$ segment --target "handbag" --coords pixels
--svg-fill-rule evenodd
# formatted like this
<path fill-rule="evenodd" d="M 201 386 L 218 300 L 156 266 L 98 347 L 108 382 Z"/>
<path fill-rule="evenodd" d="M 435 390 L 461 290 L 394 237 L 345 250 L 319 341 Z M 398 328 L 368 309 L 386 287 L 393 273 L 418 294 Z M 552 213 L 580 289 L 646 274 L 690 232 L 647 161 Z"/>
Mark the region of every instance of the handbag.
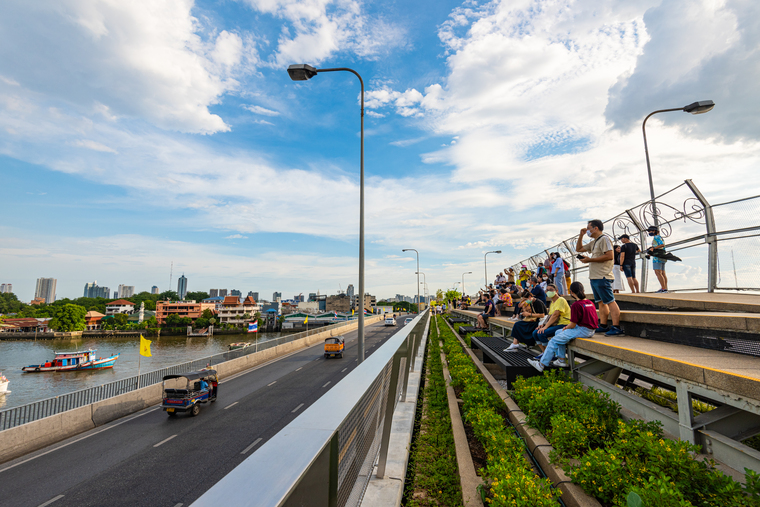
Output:
<path fill-rule="evenodd" d="M 538 327 L 540 327 L 546 324 L 548 321 L 550 317 L 550 315 L 546 315 L 538 321 Z"/>

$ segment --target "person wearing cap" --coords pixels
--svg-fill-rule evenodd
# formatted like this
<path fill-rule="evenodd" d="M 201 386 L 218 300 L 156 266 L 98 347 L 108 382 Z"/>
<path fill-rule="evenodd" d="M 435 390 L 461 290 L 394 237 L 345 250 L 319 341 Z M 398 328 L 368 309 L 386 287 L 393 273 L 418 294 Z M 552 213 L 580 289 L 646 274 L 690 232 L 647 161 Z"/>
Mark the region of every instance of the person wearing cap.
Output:
<path fill-rule="evenodd" d="M 637 244 L 633 243 L 630 239 L 629 235 L 623 233 L 618 239 L 622 242 L 620 256 L 620 265 L 627 280 L 632 293 L 640 293 L 639 284 L 636 275 L 636 258 L 640 250 Z"/>
<path fill-rule="evenodd" d="M 656 257 L 652 257 L 652 267 L 662 288 L 655 292 L 662 293 L 668 293 L 668 280 L 665 271 L 665 265 L 667 260 Z M 660 249 L 664 252 L 665 244 L 660 234 L 658 227 L 651 225 L 647 230 L 650 237 L 652 237 L 652 246 L 646 251 L 649 252 Z"/>

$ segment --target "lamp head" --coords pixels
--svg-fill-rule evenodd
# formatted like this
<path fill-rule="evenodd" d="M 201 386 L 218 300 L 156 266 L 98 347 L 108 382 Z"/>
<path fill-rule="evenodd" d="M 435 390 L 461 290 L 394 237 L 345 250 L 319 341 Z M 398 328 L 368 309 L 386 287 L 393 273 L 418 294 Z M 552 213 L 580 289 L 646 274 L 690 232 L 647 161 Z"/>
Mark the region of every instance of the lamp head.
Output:
<path fill-rule="evenodd" d="M 688 105 L 683 108 L 684 111 L 693 114 L 702 114 L 710 111 L 714 108 L 715 104 L 712 100 L 707 100 L 705 101 L 699 101 Z"/>
<path fill-rule="evenodd" d="M 304 81 L 309 79 L 317 75 L 317 70 L 313 67 L 309 65 L 305 64 L 295 64 L 289 66 L 287 70 L 289 75 L 292 80 L 297 81 Z"/>
<path fill-rule="evenodd" d="M 499 250 L 498 250 L 496 251 L 495 252 L 495 253 L 500 254 L 503 252 Z"/>

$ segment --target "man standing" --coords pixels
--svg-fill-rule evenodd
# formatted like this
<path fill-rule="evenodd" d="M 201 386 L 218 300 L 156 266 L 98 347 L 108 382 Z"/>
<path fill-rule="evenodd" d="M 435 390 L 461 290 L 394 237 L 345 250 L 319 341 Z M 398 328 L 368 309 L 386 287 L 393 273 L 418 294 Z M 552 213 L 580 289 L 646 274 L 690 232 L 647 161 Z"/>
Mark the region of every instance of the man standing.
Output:
<path fill-rule="evenodd" d="M 551 272 L 554 278 L 554 284 L 556 285 L 559 295 L 567 295 L 567 291 L 565 271 L 565 264 L 558 251 L 551 254 L 551 259 L 553 259 L 552 269 Z"/>
<path fill-rule="evenodd" d="M 614 255 L 611 239 L 603 233 L 603 221 L 595 219 L 588 222 L 586 228 L 581 229 L 576 246 L 576 252 L 590 252 L 590 257 L 578 256 L 580 262 L 589 265 L 589 277 L 595 301 L 598 303 L 600 325 L 596 332 L 603 332 L 608 336 L 624 334 L 619 325 L 620 315 L 619 307 L 615 301 L 612 289 Z M 586 245 L 582 244 L 584 235 L 589 237 L 593 240 Z M 608 318 L 612 319 L 612 326 L 608 327 Z"/>
<path fill-rule="evenodd" d="M 627 280 L 632 293 L 640 293 L 639 284 L 636 275 L 636 260 L 639 249 L 638 245 L 632 242 L 627 234 L 623 234 L 618 239 L 623 243 L 621 247 L 620 260 L 621 267 Z"/>
<path fill-rule="evenodd" d="M 652 266 L 656 276 L 661 285 L 661 289 L 655 292 L 662 293 L 668 293 L 668 281 L 665 269 L 666 259 L 663 259 L 653 256 L 652 261 Z M 664 254 L 665 250 L 665 245 L 658 228 L 655 225 L 648 227 L 648 233 L 651 238 L 652 236 L 652 246 L 646 252 L 650 254 L 655 250 L 661 250 Z"/>

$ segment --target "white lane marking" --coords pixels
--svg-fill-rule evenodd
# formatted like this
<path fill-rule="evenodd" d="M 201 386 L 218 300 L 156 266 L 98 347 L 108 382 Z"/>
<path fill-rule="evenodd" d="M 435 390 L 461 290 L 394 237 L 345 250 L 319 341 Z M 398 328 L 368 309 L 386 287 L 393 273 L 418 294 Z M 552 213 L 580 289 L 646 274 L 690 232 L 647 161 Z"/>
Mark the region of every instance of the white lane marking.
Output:
<path fill-rule="evenodd" d="M 238 404 L 240 402 L 235 402 L 231 404 L 224 408 L 224 410 L 228 409 Z"/>
<path fill-rule="evenodd" d="M 273 385 L 278 381 L 274 381 L 266 386 L 268 386 L 268 387 Z"/>
<path fill-rule="evenodd" d="M 355 362 L 358 362 L 358 357 L 356 360 L 355 358 Z"/>
<path fill-rule="evenodd" d="M 175 434 L 156 444 L 152 447 L 156 448 L 167 442 L 171 440 L 177 436 L 177 434 Z"/>
<path fill-rule="evenodd" d="M 64 496 L 65 495 L 61 494 L 44 503 L 39 505 L 38 507 L 45 507 L 60 499 L 64 497 Z"/>
<path fill-rule="evenodd" d="M 157 406 L 133 417 L 106 427 L 102 429 L 65 444 L 24 460 L 0 470 L 1 473 L 28 462 L 78 442 L 108 430 L 152 412 L 161 408 L 160 406 Z"/>
<path fill-rule="evenodd" d="M 175 507 L 181 507 L 185 504 L 181 503 L 179 503 L 174 506 Z"/>
<path fill-rule="evenodd" d="M 343 368 L 345 369 L 341 370 L 341 372 L 345 372 L 348 368 Z"/>
<path fill-rule="evenodd" d="M 256 440 L 242 451 L 241 454 L 245 454 L 255 446 L 263 439 L 261 438 L 257 438 Z"/>
<path fill-rule="evenodd" d="M 324 388 L 328 386 L 331 382 L 332 381 L 328 381 L 327 383 L 322 386 L 322 388 Z"/>
<path fill-rule="evenodd" d="M 293 411 L 292 409 L 292 413 L 294 413 L 298 411 L 304 404 L 305 403 L 303 403 L 299 404 Z"/>
<path fill-rule="evenodd" d="M 304 367 L 300 367 L 295 370 L 296 371 L 298 371 L 302 369 Z"/>

